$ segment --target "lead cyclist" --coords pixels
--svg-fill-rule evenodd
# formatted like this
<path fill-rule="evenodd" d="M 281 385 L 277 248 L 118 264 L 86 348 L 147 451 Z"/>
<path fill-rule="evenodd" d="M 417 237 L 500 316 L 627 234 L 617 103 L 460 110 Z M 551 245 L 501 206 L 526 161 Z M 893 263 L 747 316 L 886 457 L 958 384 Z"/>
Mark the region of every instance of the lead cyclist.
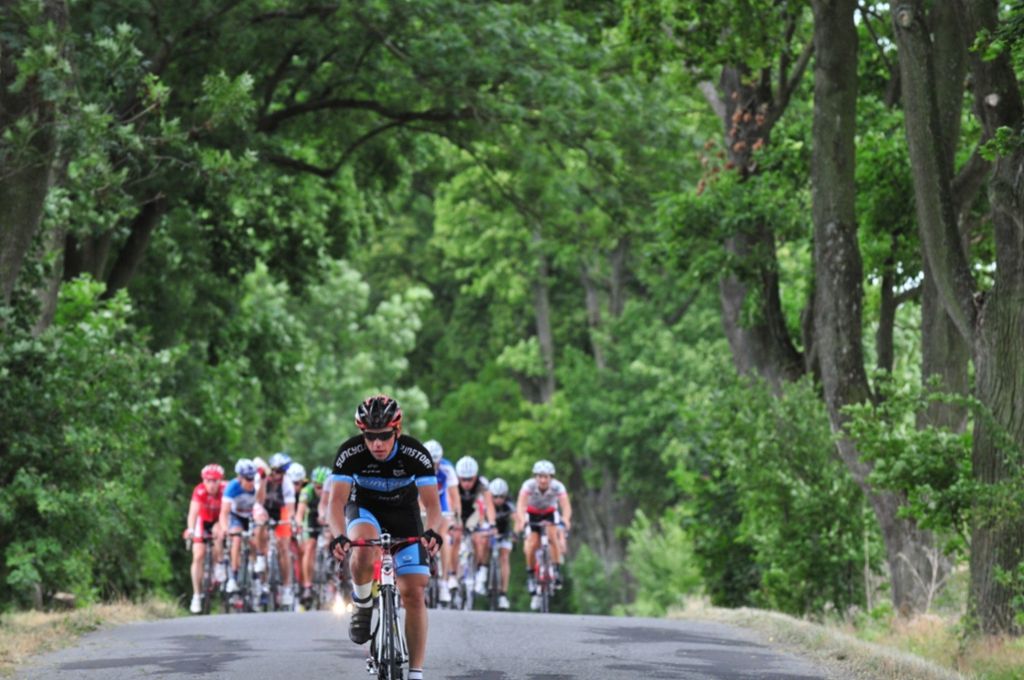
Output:
<path fill-rule="evenodd" d="M 397 402 L 384 394 L 364 400 L 356 410 L 355 423 L 362 433 L 347 440 L 339 447 L 333 470 L 328 516 L 331 528 L 337 537 L 330 543 L 335 559 L 343 560 L 352 540 L 372 540 L 387 532 L 397 539 L 421 536 L 420 543 L 407 546 L 395 553 L 397 584 L 406 613 L 405 627 L 409 648 L 409 680 L 423 680 L 423 668 L 426 652 L 427 616 L 424 593 L 429 577 L 429 554 L 435 553 L 442 543 L 439 532 L 442 520 L 434 466 L 430 454 L 418 440 L 401 433 L 402 412 Z M 375 550 L 357 550 L 350 558 L 355 610 L 350 621 L 349 634 L 353 642 L 362 645 L 371 638 L 372 592 Z M 428 529 L 423 531 L 419 509 L 420 501 L 426 509 Z M 353 502 L 348 503 L 351 490 L 355 492 Z"/>

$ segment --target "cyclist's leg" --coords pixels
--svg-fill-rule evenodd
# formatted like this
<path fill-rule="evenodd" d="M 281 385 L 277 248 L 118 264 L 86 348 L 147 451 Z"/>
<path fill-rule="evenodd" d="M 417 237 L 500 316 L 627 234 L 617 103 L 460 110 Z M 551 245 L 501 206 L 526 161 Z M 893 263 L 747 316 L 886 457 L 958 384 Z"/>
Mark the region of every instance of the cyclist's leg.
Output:
<path fill-rule="evenodd" d="M 557 525 L 549 524 L 546 528 L 550 546 L 552 563 L 555 564 L 560 564 L 561 546 L 559 539 Z"/>
<path fill-rule="evenodd" d="M 526 568 L 528 573 L 532 573 L 534 569 L 534 561 L 536 552 L 539 546 L 540 539 L 539 534 L 535 531 L 531 530 L 526 537 L 524 543 L 524 553 Z"/>
<path fill-rule="evenodd" d="M 482 566 L 488 565 L 490 560 L 490 543 L 489 534 L 482 532 L 473 533 L 473 538 L 474 552 L 477 565 Z"/>
<path fill-rule="evenodd" d="M 312 587 L 316 554 L 317 537 L 311 534 L 302 544 L 302 585 L 306 588 Z"/>
<path fill-rule="evenodd" d="M 214 540 L 213 545 L 214 547 L 213 554 L 214 564 L 221 564 L 223 561 L 223 546 L 225 537 L 225 533 L 222 528 L 219 522 L 213 524 L 212 531 Z"/>
<path fill-rule="evenodd" d="M 442 548 L 447 555 L 446 564 L 447 562 L 446 573 L 451 582 L 454 578 L 459 566 L 459 552 L 463 533 L 462 524 L 457 518 L 450 528 L 449 537 L 449 542 Z"/>
<path fill-rule="evenodd" d="M 193 540 L 191 549 L 192 553 L 191 576 L 193 588 L 193 595 L 196 596 L 200 594 L 205 554 L 206 554 L 206 547 L 200 536 L 196 535 Z"/>
<path fill-rule="evenodd" d="M 293 578 L 293 573 L 291 547 L 291 507 L 285 506 L 280 509 L 278 524 L 275 530 L 275 538 L 277 545 L 278 559 L 284 586 L 290 589 Z"/>
<path fill-rule="evenodd" d="M 399 568 L 399 575 L 397 581 L 406 617 L 405 626 L 406 637 L 409 648 L 409 668 L 422 669 L 425 657 L 427 634 L 427 609 L 425 605 L 424 590 L 429 579 L 429 566 L 425 566 L 426 573 L 412 573 L 406 569 Z M 409 546 L 414 550 L 418 550 L 419 546 Z"/>
<path fill-rule="evenodd" d="M 501 575 L 500 584 L 500 591 L 503 593 L 507 593 L 510 579 L 510 557 L 511 547 L 501 547 L 499 553 L 500 571 Z"/>
<path fill-rule="evenodd" d="M 370 626 L 373 603 L 372 597 L 374 565 L 379 549 L 356 548 L 349 551 L 349 560 L 353 588 L 352 599 L 355 609 L 350 620 L 349 635 L 353 642 L 363 645 L 370 637 Z M 380 524 L 374 514 L 365 508 L 350 504 L 346 509 L 346 534 L 350 540 L 370 539 L 378 538 L 381 532 Z"/>

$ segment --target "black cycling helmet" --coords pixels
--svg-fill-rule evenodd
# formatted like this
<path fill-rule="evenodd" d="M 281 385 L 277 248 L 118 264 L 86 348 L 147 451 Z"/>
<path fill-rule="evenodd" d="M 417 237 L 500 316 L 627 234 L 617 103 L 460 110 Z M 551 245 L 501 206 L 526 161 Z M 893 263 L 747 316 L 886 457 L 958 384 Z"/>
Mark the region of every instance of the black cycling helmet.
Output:
<path fill-rule="evenodd" d="M 402 420 L 402 411 L 397 401 L 386 395 L 381 394 L 367 398 L 358 407 L 355 414 L 355 424 L 361 430 L 378 430 L 390 428 L 396 429 L 400 428 Z"/>

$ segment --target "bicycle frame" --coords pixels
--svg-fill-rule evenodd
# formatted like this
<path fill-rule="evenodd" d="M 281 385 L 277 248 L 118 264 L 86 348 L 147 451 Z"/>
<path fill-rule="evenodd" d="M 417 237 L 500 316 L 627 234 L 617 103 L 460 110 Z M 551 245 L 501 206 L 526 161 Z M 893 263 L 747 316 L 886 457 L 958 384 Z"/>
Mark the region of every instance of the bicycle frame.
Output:
<path fill-rule="evenodd" d="M 490 568 L 488 574 L 488 586 L 490 610 L 493 611 L 497 610 L 499 593 L 501 589 L 501 581 L 502 575 L 499 544 L 499 537 L 496 530 L 491 532 L 490 541 Z"/>
<path fill-rule="evenodd" d="M 553 525 L 550 521 L 545 520 L 540 522 L 530 524 L 531 530 L 536 530 L 539 535 L 540 545 L 535 554 L 534 567 L 535 579 L 541 600 L 541 613 L 548 613 L 550 609 L 550 601 L 554 588 L 554 570 L 551 560 L 550 545 L 547 528 Z"/>
<path fill-rule="evenodd" d="M 229 534 L 228 548 L 236 535 L 240 541 L 240 547 L 238 581 L 238 591 L 230 595 L 225 601 L 225 612 L 239 610 L 246 612 L 252 612 L 258 604 L 258 592 L 254 591 L 253 586 L 255 579 L 251 542 L 253 534 L 253 529 L 251 525 L 249 529 L 235 534 Z"/>

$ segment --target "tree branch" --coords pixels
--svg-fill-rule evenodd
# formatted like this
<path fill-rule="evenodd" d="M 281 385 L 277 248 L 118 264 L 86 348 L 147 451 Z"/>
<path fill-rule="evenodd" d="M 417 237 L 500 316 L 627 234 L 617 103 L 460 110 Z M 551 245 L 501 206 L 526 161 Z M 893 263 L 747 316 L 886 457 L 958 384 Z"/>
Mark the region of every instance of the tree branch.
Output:
<path fill-rule="evenodd" d="M 371 111 L 398 122 L 422 121 L 437 122 L 450 122 L 471 118 L 471 110 L 452 111 L 441 109 L 431 109 L 424 111 L 405 111 L 393 109 L 378 101 L 358 99 L 342 99 L 328 99 L 298 104 L 275 112 L 260 119 L 257 123 L 257 130 L 266 133 L 273 133 L 284 121 L 309 113 L 327 110 L 362 110 Z"/>
<path fill-rule="evenodd" d="M 728 125 L 728 121 L 726 121 L 726 106 L 713 82 L 705 80 L 699 83 L 698 87 L 705 99 L 711 107 L 713 111 L 724 124 Z"/>
<path fill-rule="evenodd" d="M 787 106 L 792 94 L 798 86 L 814 52 L 814 44 L 813 40 L 806 44 L 803 51 L 795 64 L 793 72 L 783 87 L 780 82 L 780 90 L 769 115 L 773 123 L 781 116 Z"/>
<path fill-rule="evenodd" d="M 980 191 L 992 168 L 992 163 L 982 158 L 976 147 L 969 159 L 963 165 L 951 184 L 955 209 L 958 216 L 962 215 Z"/>
<path fill-rule="evenodd" d="M 268 161 L 280 167 L 316 175 L 326 179 L 333 177 L 348 161 L 354 152 L 367 141 L 390 129 L 404 125 L 404 121 L 393 121 L 383 125 L 379 126 L 363 134 L 347 147 L 337 162 L 327 167 L 316 166 L 297 159 L 277 154 L 269 154 L 265 156 Z"/>

